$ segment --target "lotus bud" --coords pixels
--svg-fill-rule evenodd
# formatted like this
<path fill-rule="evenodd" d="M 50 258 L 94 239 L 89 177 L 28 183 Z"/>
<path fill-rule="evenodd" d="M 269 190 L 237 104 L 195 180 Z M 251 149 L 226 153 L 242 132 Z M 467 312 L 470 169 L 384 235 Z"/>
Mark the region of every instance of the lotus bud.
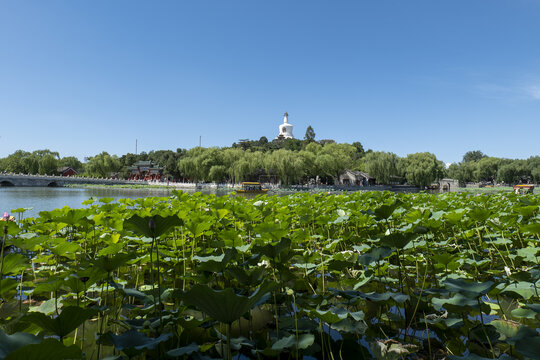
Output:
<path fill-rule="evenodd" d="M 150 230 L 154 231 L 156 226 L 154 221 L 153 218 L 150 218 L 148 225 L 149 225 Z"/>
<path fill-rule="evenodd" d="M 286 289 L 286 293 L 289 297 L 290 296 L 294 295 L 294 291 L 292 289 L 288 288 Z"/>
<path fill-rule="evenodd" d="M 4 221 L 8 221 L 10 217 L 9 213 L 5 212 L 4 211 L 3 217 Z"/>

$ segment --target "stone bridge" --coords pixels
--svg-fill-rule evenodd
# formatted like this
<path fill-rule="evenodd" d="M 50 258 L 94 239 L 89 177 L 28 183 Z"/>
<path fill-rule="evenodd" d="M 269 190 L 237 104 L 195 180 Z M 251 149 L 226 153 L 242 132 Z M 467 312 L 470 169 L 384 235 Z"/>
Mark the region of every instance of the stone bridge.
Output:
<path fill-rule="evenodd" d="M 129 184 L 147 184 L 143 181 L 135 181 L 112 179 L 94 178 L 78 177 L 80 176 L 72 177 L 53 176 L 43 175 L 6 174 L 0 174 L 0 186 L 2 187 L 6 186 L 29 187 L 60 187 L 71 184 L 89 184 L 106 185 Z"/>

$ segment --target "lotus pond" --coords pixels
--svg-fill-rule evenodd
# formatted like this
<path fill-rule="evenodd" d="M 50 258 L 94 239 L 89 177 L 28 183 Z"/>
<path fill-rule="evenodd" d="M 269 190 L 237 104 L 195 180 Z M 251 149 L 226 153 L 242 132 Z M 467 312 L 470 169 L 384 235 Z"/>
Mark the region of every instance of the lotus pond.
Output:
<path fill-rule="evenodd" d="M 65 208 L 41 213 L 38 218 L 18 218 L 18 222 L 3 222 L 4 233 L 0 264 L 0 359 L 213 359 L 298 359 L 458 359 L 463 358 L 540 359 L 539 239 L 540 233 L 539 196 L 506 194 L 474 195 L 469 193 L 429 194 L 358 193 L 338 195 L 318 194 L 298 194 L 285 197 L 261 196 L 252 199 L 175 192 L 171 197 L 89 201 L 84 209 Z"/>

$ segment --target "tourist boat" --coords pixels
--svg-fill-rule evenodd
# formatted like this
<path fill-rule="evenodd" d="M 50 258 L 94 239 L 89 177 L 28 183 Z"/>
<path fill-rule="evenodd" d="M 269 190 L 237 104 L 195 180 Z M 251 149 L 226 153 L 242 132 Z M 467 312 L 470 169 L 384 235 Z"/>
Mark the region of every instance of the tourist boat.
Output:
<path fill-rule="evenodd" d="M 237 190 L 235 190 L 239 193 L 265 193 L 269 190 L 267 189 L 262 188 L 262 185 L 258 182 L 242 182 L 241 184 L 242 188 Z"/>
<path fill-rule="evenodd" d="M 534 185 L 526 184 L 522 184 L 518 185 L 514 185 L 513 189 L 516 194 L 532 194 L 534 191 Z"/>

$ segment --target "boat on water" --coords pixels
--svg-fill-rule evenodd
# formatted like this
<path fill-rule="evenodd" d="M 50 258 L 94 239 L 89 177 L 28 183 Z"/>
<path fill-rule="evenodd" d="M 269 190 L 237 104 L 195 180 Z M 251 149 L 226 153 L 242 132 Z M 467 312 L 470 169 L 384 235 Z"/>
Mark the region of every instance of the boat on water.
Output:
<path fill-rule="evenodd" d="M 241 185 L 241 189 L 236 190 L 236 192 L 241 193 L 258 193 L 262 194 L 267 192 L 269 190 L 261 187 L 263 186 L 258 182 L 242 182 Z"/>
<path fill-rule="evenodd" d="M 517 185 L 514 185 L 513 189 L 516 194 L 532 194 L 534 191 L 534 185 L 528 184 L 521 184 Z"/>

